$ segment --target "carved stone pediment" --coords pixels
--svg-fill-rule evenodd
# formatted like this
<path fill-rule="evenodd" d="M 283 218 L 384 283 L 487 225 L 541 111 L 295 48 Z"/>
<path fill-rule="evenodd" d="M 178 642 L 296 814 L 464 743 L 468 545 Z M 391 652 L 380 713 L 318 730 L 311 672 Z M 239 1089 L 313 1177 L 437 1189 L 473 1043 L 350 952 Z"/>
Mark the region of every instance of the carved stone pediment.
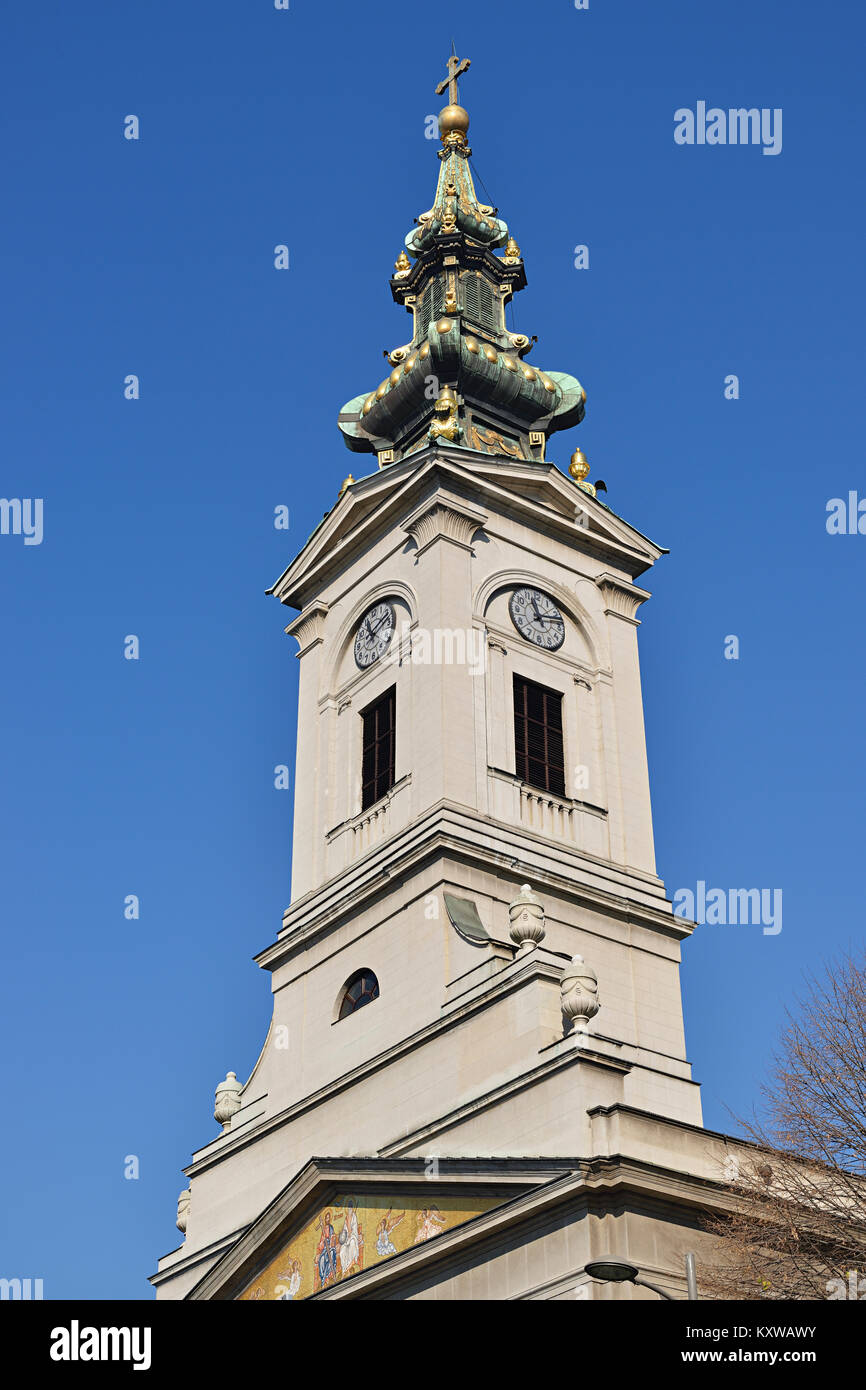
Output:
<path fill-rule="evenodd" d="M 511 462 L 454 446 L 445 451 L 433 447 L 358 481 L 345 490 L 300 552 L 269 591 L 289 606 L 304 609 L 330 577 L 369 547 L 373 536 L 389 528 L 405 527 L 407 514 L 419 524 L 438 491 L 443 504 L 463 520 L 433 515 L 422 528 L 423 544 L 434 535 L 468 546 L 464 531 L 470 521 L 502 510 L 524 517 L 529 526 L 558 536 L 597 555 L 604 555 L 631 575 L 639 575 L 665 552 L 601 503 L 583 493 L 551 463 L 537 461 Z M 471 496 L 473 503 L 460 499 Z"/>
<path fill-rule="evenodd" d="M 349 1281 L 395 1259 L 414 1264 L 425 1258 L 428 1243 L 438 1237 L 461 1229 L 551 1177 L 545 1166 L 535 1173 L 532 1161 L 437 1159 L 435 1172 L 426 1159 L 393 1160 L 325 1158 L 311 1160 L 186 1296 L 192 1301 L 296 1301 L 336 1291 Z"/>

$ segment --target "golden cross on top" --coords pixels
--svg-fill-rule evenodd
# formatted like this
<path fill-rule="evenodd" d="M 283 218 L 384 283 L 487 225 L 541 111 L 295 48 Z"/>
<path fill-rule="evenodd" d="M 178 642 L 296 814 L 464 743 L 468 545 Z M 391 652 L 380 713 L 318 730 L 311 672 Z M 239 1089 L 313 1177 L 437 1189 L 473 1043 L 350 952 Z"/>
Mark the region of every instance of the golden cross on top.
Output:
<path fill-rule="evenodd" d="M 458 77 L 469 69 L 471 60 L 458 58 L 452 42 L 452 54 L 448 60 L 448 75 L 435 89 L 437 95 L 442 95 L 448 87 L 450 105 L 457 105 L 459 100 L 458 93 Z"/>

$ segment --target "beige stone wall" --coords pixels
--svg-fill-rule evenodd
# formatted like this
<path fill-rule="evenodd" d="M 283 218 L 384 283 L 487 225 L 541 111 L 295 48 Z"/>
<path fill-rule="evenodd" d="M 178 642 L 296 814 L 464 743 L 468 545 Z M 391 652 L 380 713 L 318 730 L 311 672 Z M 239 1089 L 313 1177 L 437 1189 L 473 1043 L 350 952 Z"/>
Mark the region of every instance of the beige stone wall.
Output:
<path fill-rule="evenodd" d="M 356 531 L 326 530 L 307 547 L 318 578 L 296 580 L 304 610 L 291 626 L 301 649 L 292 900 L 276 942 L 258 958 L 273 973 L 274 1013 L 266 1044 L 229 1126 L 195 1155 L 189 1174 L 191 1201 L 186 1240 L 159 1268 L 177 1273 L 159 1296 L 181 1297 L 314 1155 L 590 1156 L 603 1151 L 610 1134 L 589 1113 L 621 1104 L 689 1127 L 701 1124 L 700 1101 L 686 1057 L 679 983 L 680 942 L 689 930 L 672 915 L 655 870 L 635 614 L 645 595 L 632 581 L 658 551 L 637 555 L 642 538 L 599 508 L 589 535 L 567 522 L 571 485 L 536 468 L 507 492 L 486 463 L 477 488 L 420 472 L 404 489 L 362 515 Z M 514 776 L 512 678 L 515 672 L 563 692 L 566 797 L 539 796 Z M 396 787 L 377 807 L 360 810 L 361 711 L 393 683 L 397 692 Z M 521 639 L 507 613 L 508 594 L 521 583 L 537 586 L 554 598 L 566 620 L 566 640 L 558 652 L 544 652 Z M 581 1040 L 561 1012 L 560 978 L 571 957 L 579 953 L 598 975 L 601 1009 Z M 399 629 L 387 657 L 361 673 L 351 655 L 355 632 L 367 608 L 385 598 L 394 605 Z M 520 956 L 509 936 L 509 905 L 523 882 L 530 882 L 546 908 L 542 946 Z M 473 674 L 469 661 L 413 662 L 409 636 L 423 631 L 465 635 L 484 656 L 484 669 Z M 346 1020 L 336 1020 L 343 986 L 362 967 L 377 974 L 381 997 Z M 473 900 L 491 941 L 479 947 L 450 925 L 444 891 Z M 666 1126 L 631 1139 L 661 1165 L 681 1162 L 680 1137 Z"/>
<path fill-rule="evenodd" d="M 650 802 L 634 619 L 611 605 L 610 584 L 615 577 L 628 586 L 628 574 L 578 545 L 543 535 L 512 512 L 486 509 L 481 540 L 470 547 L 446 535 L 418 553 L 405 526 L 406 517 L 417 510 L 417 497 L 408 496 L 402 521 L 371 540 L 369 548 L 327 580 L 313 602 L 328 606 L 320 625 L 320 642 L 301 651 L 293 901 L 344 871 L 353 859 L 446 799 L 521 828 L 526 827 L 647 873 L 654 873 Z M 517 672 L 563 693 L 567 797 L 554 811 L 537 799 L 526 801 L 497 773 L 514 775 L 512 676 Z M 353 662 L 352 647 L 357 626 L 370 605 L 387 598 L 396 607 L 398 630 L 461 635 L 472 651 L 485 650 L 487 671 L 472 675 L 472 662 L 415 664 L 404 639 L 402 662 L 396 663 L 399 635 L 384 658 L 362 673 Z M 374 817 L 360 815 L 360 712 L 393 683 L 397 690 L 397 780 L 411 779 Z M 509 592 L 530 583 L 552 596 L 566 616 L 566 641 L 558 652 L 543 651 L 519 637 L 506 610 Z M 460 508 L 465 501 L 441 486 L 427 502 Z M 445 638 L 445 653 L 458 649 Z M 571 803 L 590 803 L 589 812 Z"/>

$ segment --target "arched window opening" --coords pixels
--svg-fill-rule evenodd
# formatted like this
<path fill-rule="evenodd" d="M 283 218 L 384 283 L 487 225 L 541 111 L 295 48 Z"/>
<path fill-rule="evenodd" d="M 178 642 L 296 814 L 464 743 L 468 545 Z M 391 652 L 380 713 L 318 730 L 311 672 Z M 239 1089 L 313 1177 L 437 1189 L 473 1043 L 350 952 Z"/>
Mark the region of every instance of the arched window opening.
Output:
<path fill-rule="evenodd" d="M 342 1019 L 379 997 L 379 985 L 376 977 L 371 970 L 364 970 L 359 972 L 350 979 L 345 987 L 338 1017 Z"/>

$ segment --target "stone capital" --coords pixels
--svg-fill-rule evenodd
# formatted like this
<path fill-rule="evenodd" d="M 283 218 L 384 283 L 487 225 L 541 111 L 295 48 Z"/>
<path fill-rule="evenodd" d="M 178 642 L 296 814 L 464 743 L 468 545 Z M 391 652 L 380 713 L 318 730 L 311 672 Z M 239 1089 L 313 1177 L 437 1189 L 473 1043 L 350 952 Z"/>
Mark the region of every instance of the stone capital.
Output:
<path fill-rule="evenodd" d="M 323 632 L 324 620 L 329 610 L 329 605 L 322 601 L 315 601 L 306 607 L 284 630 L 287 634 L 295 637 L 299 647 L 297 654 L 299 658 L 312 647 L 323 641 Z"/>
<path fill-rule="evenodd" d="M 419 556 L 437 541 L 444 540 L 466 550 L 470 550 L 472 537 L 487 522 L 487 514 L 476 507 L 456 500 L 437 497 L 427 501 L 407 518 L 402 527 L 417 543 Z"/>
<path fill-rule="evenodd" d="M 637 610 L 642 603 L 651 597 L 650 592 L 609 573 L 604 573 L 597 577 L 596 583 L 602 595 L 606 615 L 618 617 L 636 626 L 640 624 L 636 616 Z"/>

